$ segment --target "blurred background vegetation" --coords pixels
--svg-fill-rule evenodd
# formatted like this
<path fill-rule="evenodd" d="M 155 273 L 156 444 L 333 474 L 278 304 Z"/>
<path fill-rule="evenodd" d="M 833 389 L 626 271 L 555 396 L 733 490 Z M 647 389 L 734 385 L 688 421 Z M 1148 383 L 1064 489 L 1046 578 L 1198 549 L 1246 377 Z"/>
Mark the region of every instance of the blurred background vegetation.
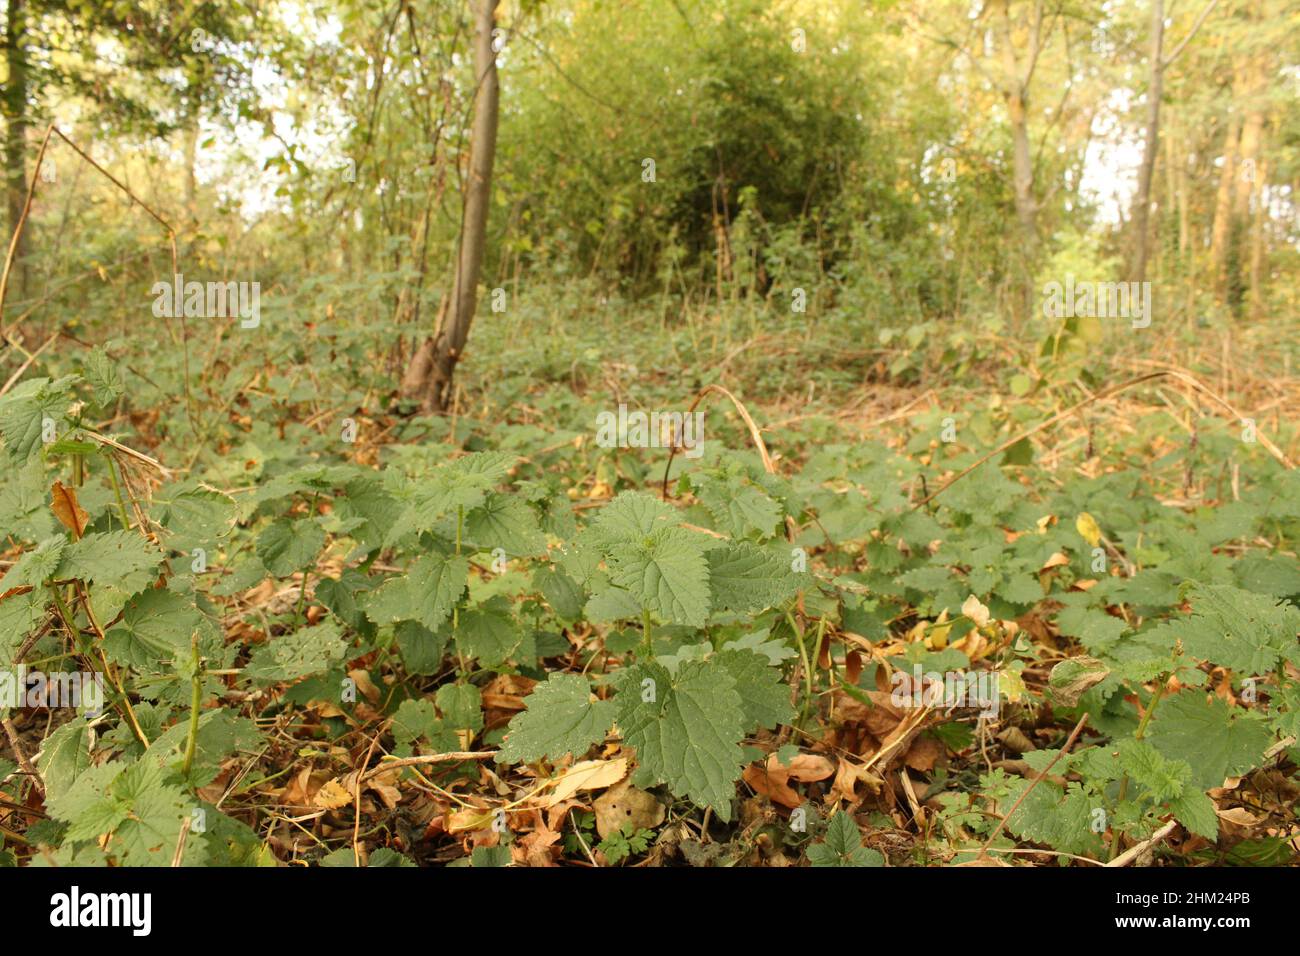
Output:
<path fill-rule="evenodd" d="M 1300 5 L 1293 0 L 1171 0 L 1163 4 L 1163 85 L 1145 230 L 1133 216 L 1152 84 L 1153 0 L 871 0 L 510 0 L 499 7 L 500 128 L 478 314 L 463 372 L 478 391 L 507 374 L 513 348 L 534 377 L 645 359 L 659 348 L 702 375 L 757 342 L 736 365 L 801 358 L 831 385 L 926 381 L 992 366 L 1018 372 L 1017 393 L 1050 375 L 1095 382 L 1115 349 L 1195 363 L 1226 348 L 1289 369 L 1295 346 L 1300 120 Z M 473 108 L 472 11 L 464 0 L 285 0 L 209 2 L 6 0 L 4 107 L 9 231 L 37 179 L 3 310 L 4 379 L 58 335 L 69 345 L 99 342 L 164 394 L 184 363 L 178 341 L 193 353 L 193 386 L 213 393 L 260 366 L 313 363 L 342 368 L 360 392 L 392 401 L 414 345 L 431 330 L 452 281 Z M 186 278 L 260 281 L 265 322 L 279 347 L 252 351 L 225 325 L 162 329 L 149 315 L 150 286 L 170 273 L 167 234 L 131 195 L 172 226 Z M 1138 269 L 1153 284 L 1154 320 L 1150 330 L 1042 316 L 1037 292 L 1047 280 L 1129 280 Z M 56 137 L 35 174 L 43 132 L 52 122 L 119 183 L 109 182 Z M 782 390 L 794 386 L 776 366 L 759 381 Z M 504 289 L 504 314 L 492 313 L 490 290 Z M 303 351 L 324 338 L 328 352 Z"/>

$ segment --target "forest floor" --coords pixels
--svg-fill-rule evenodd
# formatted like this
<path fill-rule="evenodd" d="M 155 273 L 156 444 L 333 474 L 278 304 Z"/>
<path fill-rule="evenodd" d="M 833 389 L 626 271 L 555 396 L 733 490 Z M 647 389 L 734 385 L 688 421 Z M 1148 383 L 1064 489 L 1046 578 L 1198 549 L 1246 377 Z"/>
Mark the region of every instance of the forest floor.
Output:
<path fill-rule="evenodd" d="M 283 331 L 286 362 L 195 350 L 190 417 L 172 384 L 106 374 L 85 350 L 34 364 L 47 378 L 80 370 L 94 415 L 79 424 L 138 453 L 67 446 L 9 479 L 11 531 L 1 565 L 25 588 L 33 544 L 67 528 L 65 554 L 97 536 L 129 532 L 154 549 L 123 575 L 54 563 L 69 602 L 22 651 L 48 665 L 99 644 L 112 707 L 98 721 L 37 709 L 12 712 L 23 750 L 6 770 L 33 756 L 49 793 L 5 784 L 0 821 L 18 859 L 261 863 L 523 865 L 939 865 L 1283 863 L 1297 854 L 1295 594 L 1300 387 L 1284 343 L 1266 329 L 1161 350 L 1171 361 L 1111 357 L 1106 373 L 1075 374 L 1087 347 L 1051 360 L 1007 338 L 956 349 L 857 342 L 858 329 L 704 316 L 666 328 L 636 316 L 577 323 L 558 316 L 485 316 L 475 329 L 450 417 L 399 415 L 370 348 L 311 324 Z M 117 830 L 86 843 L 77 816 L 149 761 L 161 754 L 154 791 L 206 811 L 206 827 L 153 843 Z M 622 541 L 600 541 L 619 520 L 639 521 L 665 489 L 682 550 L 656 556 L 658 584 L 623 611 Z M 600 447 L 597 416 L 627 408 L 686 412 L 701 399 L 703 454 L 670 456 L 668 447 Z M 898 693 L 898 677 L 911 673 L 997 676 L 996 711 Z M 759 563 L 794 555 L 799 586 L 773 579 L 723 592 L 718 541 Z M 688 708 L 733 686 L 765 707 L 722 743 L 705 738 L 736 721 L 721 710 L 692 725 Z M 626 676 L 662 675 L 673 687 L 655 738 L 630 700 Z M 686 682 L 729 653 L 764 673 L 692 695 Z M 569 693 L 558 675 L 578 676 L 594 695 L 534 707 L 539 685 Z M 49 508 L 50 464 L 75 491 L 71 516 Z M 608 723 L 581 737 L 556 739 L 555 722 L 592 719 L 600 706 Z M 119 768 L 117 782 L 83 794 L 84 764 Z M 59 748 L 90 728 L 89 750 L 64 768 Z M 464 585 L 441 591 L 450 567 L 463 567 Z M 713 586 L 692 590 L 707 560 Z"/>

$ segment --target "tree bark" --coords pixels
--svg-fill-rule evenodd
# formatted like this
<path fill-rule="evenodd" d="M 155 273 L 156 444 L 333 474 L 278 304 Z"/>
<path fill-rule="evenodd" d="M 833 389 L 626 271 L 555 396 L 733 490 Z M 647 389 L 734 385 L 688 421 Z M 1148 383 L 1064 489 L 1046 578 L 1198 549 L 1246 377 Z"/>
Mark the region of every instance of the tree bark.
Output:
<path fill-rule="evenodd" d="M 6 11 L 5 53 L 8 75 L 1 100 L 6 126 L 4 147 L 6 178 L 6 199 L 9 229 L 12 234 L 21 216 L 27 194 L 26 157 L 28 81 L 28 67 L 25 44 L 27 14 L 23 0 L 8 0 Z M 27 237 L 22 235 L 15 250 L 14 285 L 20 296 L 26 296 L 28 285 L 28 270 L 26 265 Z"/>
<path fill-rule="evenodd" d="M 477 304 L 477 286 L 484 256 L 499 113 L 499 89 L 493 33 L 497 0 L 475 0 L 476 30 L 473 45 L 476 85 L 470 140 L 469 168 L 466 182 L 456 268 L 450 296 L 445 300 L 445 318 L 440 318 L 433 336 L 425 341 L 413 356 L 401 385 L 404 396 L 420 399 L 425 412 L 443 412 L 451 405 L 454 372 L 464 350 Z"/>
<path fill-rule="evenodd" d="M 1235 115 L 1230 120 L 1226 136 L 1219 181 L 1217 189 L 1211 238 L 1210 261 L 1211 284 L 1217 300 L 1222 302 L 1227 282 L 1227 256 L 1231 230 L 1233 185 L 1236 168 L 1237 145 L 1240 134 L 1241 121 L 1239 116 Z"/>
<path fill-rule="evenodd" d="M 1148 87 L 1143 158 L 1141 163 L 1132 219 L 1135 247 L 1133 266 L 1133 281 L 1144 282 L 1149 254 L 1150 240 L 1148 227 L 1152 182 L 1159 140 L 1160 102 L 1162 94 L 1164 65 L 1163 59 L 1164 13 L 1163 0 L 1151 0 L 1151 13 Z"/>

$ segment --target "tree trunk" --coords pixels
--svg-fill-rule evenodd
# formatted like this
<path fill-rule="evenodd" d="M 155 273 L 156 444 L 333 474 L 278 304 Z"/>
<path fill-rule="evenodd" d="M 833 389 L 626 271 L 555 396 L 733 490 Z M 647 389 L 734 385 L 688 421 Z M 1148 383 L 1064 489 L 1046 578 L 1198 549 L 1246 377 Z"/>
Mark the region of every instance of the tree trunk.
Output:
<path fill-rule="evenodd" d="M 1132 223 L 1135 245 L 1132 281 L 1144 282 L 1150 246 L 1148 225 L 1152 182 L 1159 140 L 1160 103 L 1163 85 L 1163 53 L 1164 13 L 1162 0 L 1151 0 L 1151 14 L 1149 58 L 1150 62 L 1143 157 L 1140 169 Z"/>
<path fill-rule="evenodd" d="M 1254 218 L 1252 224 L 1249 275 L 1249 297 L 1250 309 L 1249 314 L 1252 321 L 1258 322 L 1264 318 L 1264 230 L 1267 219 L 1263 192 L 1267 179 L 1268 165 L 1266 160 L 1261 160 L 1258 164 L 1254 186 Z"/>
<path fill-rule="evenodd" d="M 999 30 L 1005 98 L 1012 140 L 1012 156 L 1013 194 L 1021 248 L 1017 257 L 1021 270 L 1020 294 L 1016 298 L 1016 323 L 1019 327 L 1032 314 L 1036 292 L 1034 284 L 1039 241 L 1038 228 L 1038 204 L 1035 194 L 1032 148 L 1028 126 L 1028 86 L 1038 54 L 1040 40 L 1036 28 L 1031 31 L 1031 47 L 1027 53 L 1028 67 L 1021 68 L 1014 46 L 1008 0 L 1001 0 L 998 6 L 999 16 L 997 24 Z"/>
<path fill-rule="evenodd" d="M 8 78 L 4 86 L 2 102 L 6 125 L 5 140 L 6 198 L 10 234 L 16 228 L 24 207 L 28 186 L 26 172 L 26 139 L 27 127 L 28 67 L 25 48 L 26 14 L 23 0 L 8 0 L 5 50 Z M 28 286 L 28 270 L 25 262 L 27 238 L 24 234 L 15 250 L 14 284 L 21 298 L 26 296 Z"/>
<path fill-rule="evenodd" d="M 484 256 L 498 122 L 499 88 L 492 32 L 498 0 L 475 0 L 474 64 L 477 81 L 470 138 L 469 170 L 465 188 L 457 264 L 450 296 L 444 301 L 445 319 L 440 317 L 433 336 L 425 341 L 412 357 L 402 384 L 403 395 L 420 399 L 425 412 L 443 412 L 451 405 L 454 372 L 464 350 L 477 304 L 477 286 Z"/>
<path fill-rule="evenodd" d="M 1230 121 L 1225 141 L 1223 158 L 1217 190 L 1211 238 L 1210 257 L 1211 285 L 1218 301 L 1222 302 L 1227 280 L 1227 256 L 1231 230 L 1233 183 L 1236 167 L 1237 144 L 1240 133 L 1241 122 L 1239 116 L 1234 115 Z"/>

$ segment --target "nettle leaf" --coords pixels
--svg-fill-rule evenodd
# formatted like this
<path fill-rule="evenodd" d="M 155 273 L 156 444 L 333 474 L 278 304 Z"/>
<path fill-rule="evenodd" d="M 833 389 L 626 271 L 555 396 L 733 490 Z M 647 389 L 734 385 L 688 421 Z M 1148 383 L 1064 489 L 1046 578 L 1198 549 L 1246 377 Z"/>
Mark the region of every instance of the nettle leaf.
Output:
<path fill-rule="evenodd" d="M 457 649 L 463 654 L 476 660 L 484 666 L 494 667 L 504 663 L 519 646 L 523 639 L 523 633 L 511 615 L 511 604 L 503 598 L 494 598 L 480 607 L 466 610 L 460 614 L 458 627 L 454 634 Z"/>
<path fill-rule="evenodd" d="M 1200 790 L 1193 787 L 1178 798 L 1169 802 L 1169 807 L 1178 821 L 1190 831 L 1211 840 L 1217 840 L 1219 832 L 1218 817 L 1214 803 L 1209 796 Z"/>
<path fill-rule="evenodd" d="M 532 580 L 533 586 L 543 597 L 558 617 L 565 622 L 573 622 L 581 619 L 583 608 L 583 590 L 563 569 L 542 565 L 534 571 Z"/>
<path fill-rule="evenodd" d="M 682 662 L 675 677 L 657 663 L 638 664 L 620 673 L 616 698 L 617 722 L 626 744 L 635 749 L 640 766 L 655 782 L 667 784 L 675 794 L 688 797 L 699 806 L 710 806 L 723 822 L 731 820 L 731 803 L 745 756 L 740 745 L 747 717 L 731 671 L 715 660 Z"/>
<path fill-rule="evenodd" d="M 593 745 L 602 741 L 614 720 L 615 706 L 613 702 L 593 699 L 587 678 L 572 674 L 552 674 L 545 682 L 539 683 L 525 700 L 527 710 L 516 715 L 509 724 L 507 735 L 497 758 L 500 763 L 531 763 L 547 758 L 555 761 L 567 753 L 579 757 Z"/>
<path fill-rule="evenodd" d="M 1102 611 L 1081 606 L 1063 608 L 1056 619 L 1061 633 L 1079 640 L 1091 654 L 1105 653 L 1116 645 L 1129 626 L 1122 618 L 1114 617 Z"/>
<path fill-rule="evenodd" d="M 1082 855 L 1097 854 L 1101 848 L 1101 837 L 1091 829 L 1093 805 L 1102 806 L 1101 802 L 1091 797 L 1076 783 L 1070 783 L 1067 791 L 1049 780 L 1043 780 L 1034 787 L 1007 821 L 1007 829 L 1022 840 L 1048 845 L 1060 851 Z M 1005 805 L 1010 808 L 1032 783 L 1029 779 L 1014 782 Z"/>
<path fill-rule="evenodd" d="M 760 489 L 736 474 L 723 478 L 708 477 L 692 482 L 697 496 L 714 517 L 717 528 L 734 538 L 770 537 L 782 516 L 781 506 Z"/>
<path fill-rule="evenodd" d="M 679 523 L 679 516 L 671 506 L 649 495 L 638 492 L 623 492 L 598 512 L 594 520 L 582 534 L 583 542 L 606 551 L 613 545 L 635 542 L 648 536 L 657 529 Z"/>
<path fill-rule="evenodd" d="M 86 719 L 78 716 L 56 729 L 44 742 L 35 762 L 44 782 L 47 800 L 58 799 L 68 791 L 76 779 L 91 766 L 91 738 Z"/>
<path fill-rule="evenodd" d="M 44 421 L 47 417 L 61 423 L 63 414 L 70 402 L 70 389 L 77 376 L 68 376 L 52 381 L 46 378 L 36 378 L 20 384 L 5 396 L 0 396 L 0 435 L 4 440 L 4 446 L 12 463 L 21 464 L 40 448 L 43 442 Z"/>
<path fill-rule="evenodd" d="M 220 540 L 230 533 L 238 516 L 235 502 L 228 496 L 211 489 L 183 485 L 160 489 L 153 498 L 160 507 L 159 521 L 170 533 L 167 542 L 169 547 L 186 552 L 196 548 L 211 550 L 219 546 Z"/>
<path fill-rule="evenodd" d="M 262 531 L 257 540 L 256 553 L 262 563 L 271 574 L 277 577 L 286 577 L 312 564 L 324 545 L 326 536 L 324 529 L 311 519 L 296 521 L 286 518 L 281 518 L 274 521 Z"/>
<path fill-rule="evenodd" d="M 435 734 L 441 725 L 433 704 L 426 700 L 409 699 L 402 702 L 393 717 L 392 730 L 395 740 L 399 743 L 410 743 L 421 738 Z"/>
<path fill-rule="evenodd" d="M 539 528 L 536 515 L 532 508 L 520 498 L 493 492 L 487 495 L 482 505 L 473 509 L 465 516 L 464 531 L 467 540 L 482 550 L 501 548 L 509 555 L 518 556 L 536 555 L 545 551 L 546 541 Z"/>
<path fill-rule="evenodd" d="M 1189 788 L 1192 776 L 1191 767 L 1185 761 L 1168 759 L 1152 746 L 1144 741 L 1129 739 L 1121 742 L 1119 746 L 1119 759 L 1122 768 L 1136 783 L 1146 790 L 1157 803 L 1164 803 L 1180 796 Z"/>
<path fill-rule="evenodd" d="M 448 638 L 441 632 L 432 631 L 416 621 L 403 621 L 398 624 L 394 630 L 396 642 L 404 664 L 408 673 L 418 675 L 435 675 L 440 669 Z"/>
<path fill-rule="evenodd" d="M 584 608 L 584 615 L 591 623 L 611 623 L 616 621 L 638 618 L 641 613 L 641 607 L 636 598 L 629 592 L 621 588 L 609 587 L 599 591 L 590 598 Z"/>
<path fill-rule="evenodd" d="M 1207 699 L 1204 692 L 1185 690 L 1160 701 L 1147 732 L 1146 740 L 1167 758 L 1184 761 L 1192 767 L 1194 784 L 1202 790 L 1221 786 L 1226 777 L 1241 775 L 1256 766 L 1274 738 L 1266 722 L 1255 714 L 1235 709 L 1218 697 Z"/>
<path fill-rule="evenodd" d="M 770 666 L 767 659 L 754 651 L 738 648 L 733 644 L 713 656 L 716 661 L 727 669 L 736 682 L 736 688 L 741 697 L 745 718 L 745 730 L 749 732 L 759 728 L 770 728 L 790 722 L 795 714 L 790 702 L 790 691 L 783 681 L 781 669 Z"/>
<path fill-rule="evenodd" d="M 662 527 L 634 542 L 620 542 L 611 546 L 608 553 L 612 582 L 630 593 L 639 603 L 667 623 L 700 627 L 706 623 L 710 609 L 709 574 L 702 544 L 697 535 L 682 528 Z"/>
<path fill-rule="evenodd" d="M 484 721 L 481 709 L 481 693 L 478 687 L 469 683 L 443 685 L 438 689 L 435 701 L 446 725 L 451 728 L 476 732 L 483 728 Z"/>
<path fill-rule="evenodd" d="M 367 617 L 379 624 L 389 624 L 406 620 L 415 621 L 435 632 L 450 618 L 452 609 L 462 596 L 468 584 L 468 561 L 462 557 L 431 553 L 416 559 L 404 575 L 391 578 L 364 598 L 362 602 Z"/>
<path fill-rule="evenodd" d="M 500 452 L 473 453 L 440 466 L 428 476 L 415 482 L 410 490 L 407 506 L 385 536 L 385 543 L 392 544 L 405 534 L 432 530 L 444 516 L 455 515 L 461 508 L 467 511 L 483 504 L 489 494 L 506 478 L 516 456 Z"/>
<path fill-rule="evenodd" d="M 190 651 L 192 635 L 202 623 L 202 616 L 189 598 L 169 590 L 156 588 L 143 591 L 128 601 L 119 624 L 105 634 L 105 652 L 118 663 L 130 666 L 143 666 L 161 660 L 176 660 L 187 656 Z"/>
<path fill-rule="evenodd" d="M 0 593 L 25 585 L 40 589 L 46 581 L 54 577 L 60 565 L 63 551 L 67 542 L 66 538 L 59 536 L 45 539 L 38 544 L 36 548 L 24 553 L 17 563 L 0 580 Z"/>
<path fill-rule="evenodd" d="M 260 683 L 272 683 L 295 680 L 327 670 L 331 665 L 345 656 L 347 645 L 341 633 L 339 624 L 330 617 L 318 624 L 276 637 L 254 651 L 245 672 L 248 677 Z"/>
<path fill-rule="evenodd" d="M 22 643 L 45 617 L 48 591 L 34 589 L 0 599 L 0 664 L 8 665 Z"/>
<path fill-rule="evenodd" d="M 850 813 L 840 810 L 831 818 L 824 840 L 807 848 L 807 858 L 813 867 L 880 867 L 884 865 L 884 858 L 878 851 L 862 846 L 861 832 Z"/>
<path fill-rule="evenodd" d="M 83 377 L 93 390 L 94 402 L 100 409 L 108 409 L 124 391 L 124 385 L 120 374 L 114 362 L 101 347 L 95 347 L 86 357 L 82 372 Z"/>
<path fill-rule="evenodd" d="M 1300 610 L 1272 596 L 1254 593 L 1225 585 L 1199 585 L 1193 593 L 1191 617 L 1168 622 L 1164 627 L 1166 633 L 1181 640 L 1186 653 L 1197 659 L 1216 663 L 1243 674 L 1260 674 L 1273 670 L 1282 658 L 1300 662 L 1296 654 L 1296 636 L 1300 629 Z"/>
<path fill-rule="evenodd" d="M 130 866 L 169 866 L 175 852 L 183 822 L 192 812 L 194 805 L 190 797 L 178 787 L 164 784 L 161 768 L 149 761 L 142 761 L 123 772 L 110 788 L 110 799 L 127 810 L 127 818 L 115 827 L 108 849 L 118 859 Z M 205 836 L 190 831 L 183 852 L 181 864 L 191 866 L 200 865 L 207 859 Z"/>
<path fill-rule="evenodd" d="M 789 562 L 774 553 L 747 542 L 731 542 L 707 552 L 708 576 L 714 611 L 729 610 L 742 614 L 751 613 L 778 606 L 795 595 L 799 589 L 811 583 L 810 575 L 793 572 Z"/>
<path fill-rule="evenodd" d="M 116 584 L 136 591 L 148 584 L 154 576 L 153 572 L 163 560 L 163 555 L 142 536 L 134 531 L 119 530 L 105 533 L 93 533 L 69 544 L 64 550 L 56 578 L 61 579 L 78 578 L 84 581 L 100 584 Z"/>

